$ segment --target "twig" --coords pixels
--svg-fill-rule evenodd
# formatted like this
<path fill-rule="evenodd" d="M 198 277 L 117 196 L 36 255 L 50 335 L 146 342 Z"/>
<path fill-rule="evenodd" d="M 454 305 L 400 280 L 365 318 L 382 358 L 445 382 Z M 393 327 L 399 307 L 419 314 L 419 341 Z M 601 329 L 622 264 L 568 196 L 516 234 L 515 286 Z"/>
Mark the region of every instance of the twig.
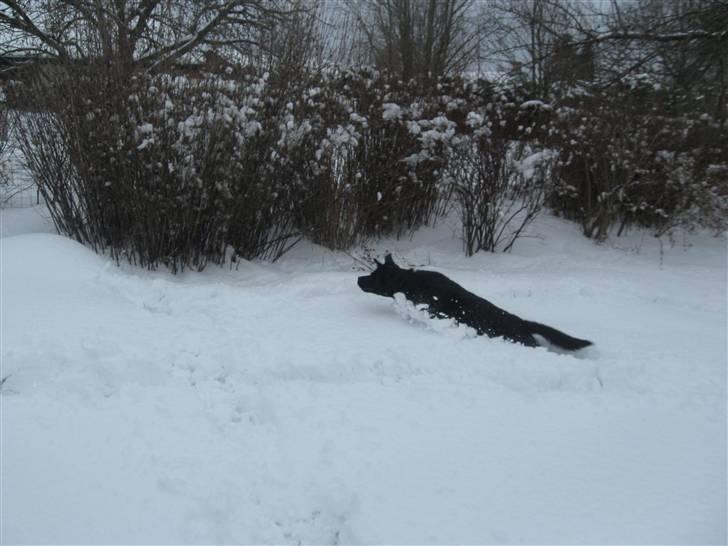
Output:
<path fill-rule="evenodd" d="M 368 263 L 361 259 L 356 257 L 350 253 L 348 252 L 343 252 L 353 260 L 363 266 L 369 271 L 373 271 L 373 267 Z"/>

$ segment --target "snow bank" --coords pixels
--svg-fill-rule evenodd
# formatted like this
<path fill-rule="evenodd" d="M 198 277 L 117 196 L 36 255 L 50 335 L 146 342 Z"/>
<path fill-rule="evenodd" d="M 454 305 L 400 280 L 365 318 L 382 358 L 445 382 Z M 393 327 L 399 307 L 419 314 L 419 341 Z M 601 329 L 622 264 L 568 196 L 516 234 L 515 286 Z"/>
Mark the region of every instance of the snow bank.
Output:
<path fill-rule="evenodd" d="M 1 238 L 2 354 L 2 543 L 682 543 L 720 543 L 726 536 L 725 246 L 711 239 L 696 238 L 693 248 L 668 247 L 661 258 L 651 239 L 630 238 L 620 248 L 590 244 L 563 222 L 545 217 L 536 228 L 546 237 L 524 241 L 512 255 L 462 256 L 446 225 L 420 232 L 413 241 L 385 241 L 381 245 L 415 266 L 437 269 L 510 311 L 596 341 L 596 347 L 578 355 L 565 355 L 470 335 L 427 321 L 410 308 L 411 321 L 403 320 L 390 300 L 359 291 L 350 259 L 315 247 L 300 247 L 274 265 L 245 263 L 237 271 L 215 270 L 175 277 L 114 266 L 75 243 L 48 233 Z"/>

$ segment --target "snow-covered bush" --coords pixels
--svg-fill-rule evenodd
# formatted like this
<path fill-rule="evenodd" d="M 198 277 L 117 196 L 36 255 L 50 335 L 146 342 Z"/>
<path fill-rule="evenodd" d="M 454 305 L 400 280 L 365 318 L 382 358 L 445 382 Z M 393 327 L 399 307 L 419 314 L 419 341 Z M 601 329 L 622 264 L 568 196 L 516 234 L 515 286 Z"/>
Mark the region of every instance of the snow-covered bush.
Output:
<path fill-rule="evenodd" d="M 456 157 L 459 165 L 474 164 L 487 156 L 507 153 L 491 143 L 529 137 L 533 126 L 519 102 L 483 81 L 442 80 L 435 96 L 370 69 L 310 73 L 284 87 L 270 84 L 266 75 L 252 70 L 234 80 L 227 77 L 136 76 L 127 82 L 97 68 L 93 71 L 78 68 L 68 79 L 60 79 L 47 100 L 51 113 L 41 114 L 24 127 L 25 147 L 33 171 L 60 230 L 97 249 L 148 267 L 199 268 L 234 257 L 275 259 L 303 235 L 322 245 L 339 249 L 379 236 L 407 234 L 446 211 L 450 198 L 456 194 L 462 206 L 467 201 L 464 182 L 459 186 L 445 175 L 450 160 Z M 523 197 L 531 185 L 523 183 L 507 192 L 510 197 Z M 522 176 L 516 170 L 516 158 L 508 155 L 509 179 Z M 479 139 L 477 146 L 455 145 L 464 137 Z M 481 203 L 491 198 L 489 192 L 474 192 Z M 488 210 L 504 212 L 502 200 Z"/>
<path fill-rule="evenodd" d="M 543 147 L 533 135 L 534 117 L 526 126 L 519 105 L 505 96 L 496 96 L 480 110 L 468 112 L 464 123 L 468 130 L 453 140 L 452 155 L 447 167 L 447 180 L 453 200 L 461 219 L 463 244 L 466 255 L 472 255 L 480 250 L 493 251 L 499 250 L 508 251 L 541 210 L 546 190 L 550 182 L 554 152 Z"/>
<path fill-rule="evenodd" d="M 204 267 L 208 262 L 223 263 L 230 257 L 279 257 L 295 234 L 284 181 L 275 177 L 275 163 L 269 159 L 278 138 L 263 123 L 270 118 L 265 95 L 265 78 L 252 77 L 241 83 L 214 77 L 194 80 L 181 77 L 137 75 L 130 81 L 119 81 L 110 73 L 82 71 L 58 82 L 53 113 L 43 114 L 21 131 L 24 136 L 26 155 L 59 230 L 99 250 L 106 250 L 117 260 L 124 258 L 149 268 L 163 264 L 175 270 Z"/>
<path fill-rule="evenodd" d="M 417 101 L 413 89 L 369 70 L 313 74 L 282 91 L 268 83 L 266 75 L 250 71 L 245 79 L 137 75 L 125 82 L 96 67 L 93 71 L 80 68 L 57 82 L 47 101 L 47 111 L 23 127 L 24 145 L 33 172 L 59 229 L 96 249 L 147 267 L 202 268 L 209 262 L 222 263 L 231 257 L 275 259 L 303 235 L 332 248 L 344 248 L 371 237 L 406 233 L 433 219 L 440 196 L 438 186 L 446 149 L 439 132 L 448 122 L 435 102 Z"/>
<path fill-rule="evenodd" d="M 480 80 L 449 78 L 426 90 L 370 69 L 301 71 L 293 82 L 250 68 L 221 76 L 139 75 L 121 80 L 111 68 L 73 66 L 38 96 L 43 104 L 18 127 L 25 156 L 59 230 L 118 260 L 124 259 L 152 268 L 162 264 L 176 270 L 242 258 L 275 259 L 303 237 L 338 250 L 381 236 L 408 234 L 455 207 L 462 219 L 465 251 L 509 249 L 545 202 L 559 213 L 581 223 L 585 235 L 602 240 L 612 227 L 647 226 L 662 234 L 675 226 L 706 226 L 720 231 L 726 227 L 726 130 L 712 119 L 666 108 L 658 90 L 627 82 L 621 91 L 590 92 L 574 86 L 552 106 L 520 92 L 518 88 Z"/>
<path fill-rule="evenodd" d="M 559 181 L 549 199 L 550 205 L 558 212 L 581 223 L 584 235 L 600 240 L 606 238 L 614 226 L 618 234 L 631 225 L 647 227 L 659 235 L 677 226 L 689 228 L 704 226 L 720 231 L 727 227 L 728 185 L 725 175 L 728 165 L 726 130 L 709 115 L 682 111 L 671 106 L 669 95 L 647 82 L 637 80 L 603 91 L 572 90 L 555 111 L 550 141 L 560 152 Z"/>
<path fill-rule="evenodd" d="M 363 69 L 358 71 L 331 72 L 312 83 L 312 88 L 302 92 L 303 100 L 293 100 L 289 105 L 286 147 L 289 159 L 296 148 L 302 195 L 295 208 L 301 213 L 299 226 L 317 242 L 333 248 L 345 248 L 367 239 L 388 235 L 402 235 L 431 222 L 447 211 L 451 199 L 455 198 L 463 215 L 473 210 L 475 200 L 508 218 L 526 199 L 528 214 L 515 214 L 497 240 L 509 249 L 512 243 L 504 239 L 522 231 L 542 202 L 544 177 L 525 180 L 518 166 L 519 157 L 511 151 L 538 150 L 542 112 L 548 105 L 525 104 L 513 93 L 497 89 L 485 80 L 441 79 L 435 94 L 425 93 L 414 85 L 394 80 L 376 71 Z M 481 181 L 479 189 L 466 190 L 473 165 L 495 158 L 508 158 L 508 175 L 505 179 Z M 499 186 L 498 203 L 490 203 L 491 194 L 483 187 L 517 179 L 523 182 Z M 480 248 L 494 249 L 497 244 L 465 244 L 473 252 Z M 529 148 L 517 144 L 521 141 L 533 142 Z M 526 222 L 519 228 L 515 228 L 515 220 Z M 506 196 L 511 200 L 505 209 Z M 472 219 L 463 217 L 469 226 Z"/>
<path fill-rule="evenodd" d="M 315 241 L 331 248 L 345 248 L 369 238 L 387 235 L 401 235 L 433 220 L 440 195 L 438 191 L 439 171 L 444 161 L 443 151 L 433 148 L 425 150 L 421 135 L 411 129 L 412 124 L 418 125 L 428 112 L 427 106 L 415 102 L 417 95 L 414 89 L 370 69 L 352 71 L 332 71 L 313 80 L 300 99 L 291 101 L 284 133 L 286 156 L 298 165 L 297 172 L 305 174 L 299 180 L 301 197 L 296 204 L 300 229 Z"/>
<path fill-rule="evenodd" d="M 359 114 L 367 118 L 356 156 L 360 178 L 364 183 L 361 208 L 363 230 L 369 238 L 392 234 L 400 236 L 431 222 L 436 214 L 440 197 L 439 184 L 447 155 L 445 147 L 429 140 L 422 134 L 433 128 L 431 120 L 439 115 L 436 104 L 419 96 L 416 89 L 398 81 L 380 77 L 372 86 L 365 80 L 352 81 L 352 98 Z"/>

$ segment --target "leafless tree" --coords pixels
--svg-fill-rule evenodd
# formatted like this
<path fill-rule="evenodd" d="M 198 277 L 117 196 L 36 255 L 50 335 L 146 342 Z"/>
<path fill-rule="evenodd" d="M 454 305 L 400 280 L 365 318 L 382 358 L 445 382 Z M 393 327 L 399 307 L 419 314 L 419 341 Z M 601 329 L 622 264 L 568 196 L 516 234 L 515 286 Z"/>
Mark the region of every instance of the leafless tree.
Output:
<path fill-rule="evenodd" d="M 607 84 L 621 80 L 627 74 L 637 72 L 650 74 L 664 86 L 670 87 L 676 97 L 699 96 L 701 102 L 724 123 L 726 118 L 726 98 L 728 90 L 728 3 L 724 0 L 675 0 L 671 2 L 659 2 L 655 0 L 640 0 L 624 8 L 614 1 L 608 16 L 608 29 L 604 32 L 587 34 L 583 40 L 598 44 L 606 60 L 612 61 L 606 65 Z"/>
<path fill-rule="evenodd" d="M 194 51 L 206 48 L 224 48 L 241 53 L 256 45 L 260 31 L 268 28 L 291 12 L 293 3 L 282 0 L 0 0 L 0 33 L 4 38 L 4 47 L 8 53 L 27 53 L 55 57 L 62 60 L 83 59 L 104 59 L 125 67 L 142 66 L 151 71 L 156 71 Z"/>
<path fill-rule="evenodd" d="M 351 0 L 352 12 L 364 37 L 369 58 L 377 67 L 386 69 L 406 81 L 414 78 L 427 83 L 435 81 L 438 76 L 462 72 L 473 63 L 478 44 L 477 25 L 472 24 L 472 9 L 475 4 L 474 0 Z"/>
<path fill-rule="evenodd" d="M 571 81 L 590 75 L 592 56 L 588 48 L 574 42 L 581 36 L 580 29 L 587 28 L 589 23 L 584 12 L 583 4 L 569 0 L 489 0 L 480 4 L 478 18 L 488 31 L 481 42 L 480 53 L 483 62 L 522 81 L 534 96 L 547 97 L 554 83 L 566 79 Z"/>
<path fill-rule="evenodd" d="M 335 64 L 338 49 L 332 41 L 336 33 L 336 25 L 340 22 L 331 1 L 323 0 L 289 0 L 290 13 L 287 17 L 278 19 L 259 33 L 260 38 L 255 56 L 251 63 L 269 72 L 276 84 L 285 88 L 296 88 L 305 80 L 304 71 L 312 74 L 331 64 Z"/>
<path fill-rule="evenodd" d="M 496 32 L 491 33 L 486 41 L 483 54 L 493 65 L 509 66 L 524 77 L 537 94 L 547 95 L 552 84 L 567 75 L 594 77 L 602 87 L 617 83 L 627 75 L 637 73 L 654 73 L 666 83 L 686 92 L 701 84 L 719 113 L 725 109 L 728 73 L 728 3 L 724 0 L 648 0 L 596 2 L 590 3 L 565 0 L 489 0 L 481 5 L 481 18 L 496 21 Z"/>

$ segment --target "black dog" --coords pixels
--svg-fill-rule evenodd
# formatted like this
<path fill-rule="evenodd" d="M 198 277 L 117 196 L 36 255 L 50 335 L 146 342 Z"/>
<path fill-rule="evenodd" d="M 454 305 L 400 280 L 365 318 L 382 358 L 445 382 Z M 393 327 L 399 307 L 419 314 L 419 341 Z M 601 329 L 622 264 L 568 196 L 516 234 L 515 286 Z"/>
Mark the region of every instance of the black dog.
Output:
<path fill-rule="evenodd" d="M 430 315 L 440 318 L 453 318 L 458 322 L 474 328 L 479 335 L 487 335 L 491 337 L 500 337 L 532 347 L 540 346 L 533 334 L 540 335 L 549 342 L 561 348 L 574 351 L 593 344 L 589 341 L 575 338 L 548 326 L 535 322 L 524 320 L 499 308 L 488 301 L 468 291 L 441 273 L 401 268 L 395 264 L 390 253 L 383 264 L 375 260 L 376 270 L 369 275 L 358 277 L 358 285 L 363 291 L 391 298 L 397 293 L 403 293 L 406 298 L 416 305 L 427 304 Z"/>

